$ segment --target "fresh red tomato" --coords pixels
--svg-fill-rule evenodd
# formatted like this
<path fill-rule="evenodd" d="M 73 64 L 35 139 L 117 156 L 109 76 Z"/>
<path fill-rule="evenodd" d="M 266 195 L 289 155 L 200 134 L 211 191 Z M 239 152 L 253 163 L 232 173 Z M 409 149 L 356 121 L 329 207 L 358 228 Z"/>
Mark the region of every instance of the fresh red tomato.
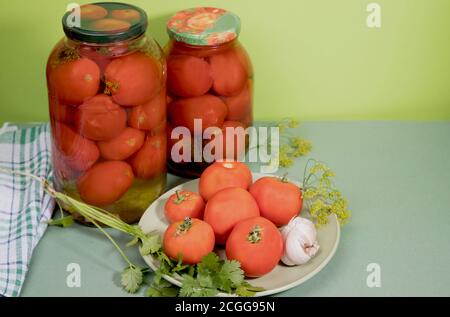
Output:
<path fill-rule="evenodd" d="M 223 189 L 233 187 L 239 187 L 247 190 L 252 183 L 252 173 L 245 163 L 229 161 L 225 161 L 223 162 L 216 162 L 207 167 L 200 177 L 199 184 L 199 191 L 201 196 L 207 201 L 217 192 Z"/>
<path fill-rule="evenodd" d="M 210 65 L 203 59 L 191 56 L 176 55 L 169 58 L 167 66 L 168 74 L 167 78 L 169 91 L 176 95 L 183 97 L 197 97 L 206 94 L 211 88 L 213 81 L 211 75 Z"/>
<path fill-rule="evenodd" d="M 61 104 L 56 100 L 50 100 L 50 117 L 57 121 L 68 124 L 69 125 L 73 123 L 76 110 L 76 108 L 74 107 Z"/>
<path fill-rule="evenodd" d="M 80 59 L 60 64 L 50 72 L 50 84 L 54 86 L 55 88 L 56 95 L 61 103 L 67 105 L 78 105 L 90 98 L 96 95 L 99 88 L 100 80 L 100 70 L 96 63 L 86 58 L 80 58 Z"/>
<path fill-rule="evenodd" d="M 210 62 L 213 79 L 214 81 L 213 88 L 216 93 L 222 96 L 233 96 L 238 94 L 244 87 L 248 77 L 247 71 L 240 58 L 234 49 L 230 49 L 224 53 L 215 55 L 210 57 Z"/>
<path fill-rule="evenodd" d="M 227 188 L 220 191 L 213 195 L 207 202 L 204 215 L 204 220 L 213 228 L 215 235 L 216 243 L 221 244 L 225 244 L 230 233 L 234 226 L 239 222 L 246 219 L 259 216 L 260 214 L 258 206 L 255 200 L 249 192 L 239 187 L 232 188 Z"/>
<path fill-rule="evenodd" d="M 252 101 L 251 98 L 251 87 L 249 82 L 240 93 L 235 96 L 229 97 L 224 97 L 224 101 L 227 106 L 228 111 L 227 120 L 238 121 L 243 121 L 248 113 L 251 112 Z"/>
<path fill-rule="evenodd" d="M 244 271 L 247 277 L 259 277 L 268 273 L 274 269 L 280 260 L 283 252 L 283 241 L 282 236 L 275 225 L 268 220 L 262 217 L 255 217 L 239 222 L 233 229 L 226 243 L 226 255 L 229 260 L 236 260 L 241 263 L 241 267 Z"/>
<path fill-rule="evenodd" d="M 181 221 L 188 217 L 198 219 L 202 219 L 205 207 L 205 204 L 202 197 L 196 193 L 189 191 L 177 191 L 176 193 L 170 196 L 165 205 L 165 215 L 170 223 Z"/>
<path fill-rule="evenodd" d="M 79 106 L 75 115 L 75 124 L 78 131 L 84 136 L 92 140 L 100 141 L 109 140 L 118 136 L 126 128 L 126 111 L 112 101 L 111 97 L 101 94 L 100 94 L 85 102 Z"/>
<path fill-rule="evenodd" d="M 300 188 L 294 184 L 289 182 L 284 178 L 268 177 L 264 177 L 259 179 L 251 186 L 249 190 L 257 202 L 261 212 L 261 215 L 274 223 L 275 225 L 280 226 L 286 225 L 290 220 L 301 212 L 302 206 L 302 194 Z"/>
<path fill-rule="evenodd" d="M 105 19 L 100 19 L 95 21 L 90 24 L 90 28 L 96 31 L 117 32 L 122 32 L 127 30 L 132 26 L 129 22 L 121 20 L 109 18 L 103 18 Z"/>
<path fill-rule="evenodd" d="M 166 165 L 166 135 L 158 135 L 156 136 L 148 136 L 143 145 L 141 149 L 130 158 L 130 163 L 136 176 L 141 179 L 150 179 L 156 177 L 160 175 L 165 171 Z"/>
<path fill-rule="evenodd" d="M 202 119 L 202 128 L 205 129 L 209 127 L 221 127 L 227 115 L 227 108 L 223 101 L 218 97 L 211 95 L 204 95 L 204 96 L 185 99 L 179 99 L 170 103 L 168 110 L 169 119 L 174 127 L 181 126 L 187 127 L 194 134 L 194 119 Z"/>
<path fill-rule="evenodd" d="M 108 11 L 103 7 L 98 5 L 88 4 L 86 5 L 82 5 L 80 8 L 80 14 L 82 19 L 85 20 L 94 20 L 101 19 L 107 16 L 108 15 Z"/>
<path fill-rule="evenodd" d="M 160 81 L 161 79 L 159 67 L 152 58 L 141 52 L 138 52 L 114 59 L 107 67 L 105 71 L 105 80 L 107 88 L 106 91 L 111 93 L 115 102 L 123 106 L 136 106 L 144 104 L 151 100 L 157 94 L 160 89 Z"/>
<path fill-rule="evenodd" d="M 129 157 L 141 148 L 144 143 L 145 137 L 145 133 L 139 130 L 127 127 L 119 135 L 112 139 L 105 141 L 100 141 L 97 143 L 102 157 L 107 160 L 124 160 Z"/>
<path fill-rule="evenodd" d="M 132 23 L 140 20 L 140 14 L 137 10 L 131 9 L 117 9 L 111 11 L 111 17 L 115 19 L 124 20 Z"/>
<path fill-rule="evenodd" d="M 107 161 L 96 164 L 85 173 L 85 174 L 81 176 L 77 182 L 77 188 L 82 200 L 89 204 L 96 206 L 106 206 L 120 199 L 132 185 L 134 177 L 133 172 L 129 164 L 121 161 Z"/>
<path fill-rule="evenodd" d="M 142 130 L 150 130 L 154 129 L 160 125 L 165 121 L 166 115 L 166 98 L 165 91 L 166 90 L 162 89 L 160 94 L 156 96 L 147 103 L 139 106 L 133 107 L 130 111 L 128 119 L 128 123 L 131 127 Z"/>
<path fill-rule="evenodd" d="M 68 126 L 62 123 L 54 122 L 52 125 L 52 134 L 58 149 L 61 153 L 68 166 L 78 171 L 83 171 L 88 169 L 99 159 L 99 151 L 95 143 L 85 138 L 78 134 Z"/>
<path fill-rule="evenodd" d="M 204 256 L 213 251 L 215 242 L 213 230 L 209 224 L 201 220 L 197 219 L 186 218 L 185 220 L 173 223 L 166 229 L 163 240 L 163 245 L 164 251 L 171 259 L 178 260 L 181 256 L 184 264 L 194 265 L 200 262 Z"/>

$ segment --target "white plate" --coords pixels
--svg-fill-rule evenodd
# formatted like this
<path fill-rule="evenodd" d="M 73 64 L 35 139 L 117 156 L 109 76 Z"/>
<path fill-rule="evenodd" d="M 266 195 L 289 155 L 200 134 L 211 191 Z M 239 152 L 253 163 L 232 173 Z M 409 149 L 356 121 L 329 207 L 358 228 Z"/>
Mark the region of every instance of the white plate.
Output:
<path fill-rule="evenodd" d="M 280 263 L 272 272 L 260 278 L 246 279 L 249 283 L 255 286 L 263 287 L 266 291 L 258 292 L 256 296 L 265 296 L 275 294 L 295 287 L 303 283 L 321 271 L 332 258 L 337 248 L 340 237 L 340 227 L 336 217 L 333 216 L 327 225 L 321 227 L 318 231 L 318 240 L 320 247 L 319 251 L 314 258 L 304 265 L 291 267 L 286 266 Z M 198 192 L 198 186 L 199 180 L 195 179 L 175 187 L 164 194 L 151 204 L 142 217 L 139 224 L 145 233 L 156 231 L 162 235 L 169 224 L 165 218 L 164 213 L 164 206 L 168 198 L 178 190 L 186 190 Z M 151 256 L 143 256 L 144 260 L 153 270 L 157 270 L 159 266 L 159 262 Z M 175 278 L 164 274 L 163 278 L 169 282 L 181 287 L 181 280 Z M 266 175 L 253 173 L 253 179 L 256 180 Z M 216 250 L 222 258 L 224 255 L 223 250 Z M 231 296 L 228 294 L 220 293 L 219 296 Z"/>

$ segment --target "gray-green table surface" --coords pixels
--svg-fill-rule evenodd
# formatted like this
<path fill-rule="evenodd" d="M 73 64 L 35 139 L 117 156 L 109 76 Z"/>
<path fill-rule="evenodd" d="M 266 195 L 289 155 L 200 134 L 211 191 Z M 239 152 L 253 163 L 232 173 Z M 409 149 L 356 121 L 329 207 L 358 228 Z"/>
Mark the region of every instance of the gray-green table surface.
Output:
<path fill-rule="evenodd" d="M 353 215 L 350 223 L 343 228 L 339 247 L 334 257 L 320 273 L 300 286 L 280 294 L 284 296 L 450 296 L 450 122 L 311 122 L 302 124 L 298 130 L 298 134 L 313 141 L 314 148 L 309 156 L 325 161 L 337 174 L 336 183 L 348 199 Z M 119 287 L 119 275 L 125 264 L 108 240 L 95 229 L 76 225 L 67 229 L 49 228 L 35 250 L 21 296 L 130 296 Z M 71 263 L 78 263 L 81 269 L 81 288 L 66 287 L 67 266 Z M 371 263 L 379 263 L 381 271 L 381 287 L 371 288 L 367 286 L 367 266 Z M 301 158 L 288 171 L 291 178 L 301 178 L 306 158 Z M 136 263 L 144 265 L 136 249 L 130 249 L 126 251 Z M 169 175 L 169 187 L 182 182 L 179 178 Z M 114 233 L 121 243 L 127 242 L 129 237 Z M 279 175 L 283 174 L 287 170 L 280 170 Z"/>

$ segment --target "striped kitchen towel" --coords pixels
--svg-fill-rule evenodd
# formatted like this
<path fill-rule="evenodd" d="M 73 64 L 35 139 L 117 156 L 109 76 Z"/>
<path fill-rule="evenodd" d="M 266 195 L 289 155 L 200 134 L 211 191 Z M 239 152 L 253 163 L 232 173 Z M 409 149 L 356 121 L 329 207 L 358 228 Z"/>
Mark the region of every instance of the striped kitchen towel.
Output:
<path fill-rule="evenodd" d="M 6 296 L 10 297 L 19 295 L 33 251 L 47 227 L 47 222 L 51 217 L 55 203 L 53 198 L 45 193 L 40 183 L 24 176 L 8 174 L 0 171 L 0 296 Z M 43 124 L 22 128 L 4 126 L 0 131 L 0 168 L 30 173 L 45 178 L 51 178 L 50 128 L 48 124 Z"/>

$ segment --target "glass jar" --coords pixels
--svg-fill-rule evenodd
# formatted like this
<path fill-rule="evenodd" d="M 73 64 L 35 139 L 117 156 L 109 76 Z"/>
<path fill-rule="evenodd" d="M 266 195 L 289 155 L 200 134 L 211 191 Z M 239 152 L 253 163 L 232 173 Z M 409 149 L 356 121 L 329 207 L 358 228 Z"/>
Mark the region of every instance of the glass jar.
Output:
<path fill-rule="evenodd" d="M 248 148 L 248 136 L 242 132 L 253 123 L 252 111 L 253 89 L 253 69 L 248 55 L 238 40 L 240 28 L 240 19 L 234 14 L 222 9 L 207 7 L 199 7 L 178 12 L 168 21 L 167 28 L 170 40 L 166 47 L 168 74 L 167 80 L 168 100 L 168 170 L 175 174 L 186 177 L 197 177 L 212 161 L 205 157 L 205 151 L 214 153 L 213 160 L 240 160 Z M 178 127 L 187 127 L 190 132 L 190 140 L 186 134 L 172 133 Z M 221 143 L 215 143 L 215 149 L 211 150 L 211 141 L 219 135 L 223 136 Z M 195 129 L 195 119 L 201 119 L 201 128 Z M 206 133 L 206 128 L 215 127 L 217 132 Z M 232 128 L 236 131 L 229 135 L 226 128 Z M 227 139 L 235 141 L 227 147 Z M 215 155 L 219 147 L 222 154 Z M 201 154 L 196 156 L 195 151 Z"/>
<path fill-rule="evenodd" d="M 77 199 L 109 211 L 128 223 L 136 222 L 150 204 L 164 191 L 166 183 L 166 65 L 164 55 L 159 45 L 145 34 L 147 23 L 146 12 L 134 6 L 120 3 L 103 2 L 86 5 L 65 14 L 63 18 L 63 28 L 66 35 L 53 49 L 47 63 L 47 78 L 50 119 L 52 131 L 52 157 L 54 172 L 54 184 L 57 190 Z M 63 206 L 81 222 L 85 221 L 75 211 Z M 73 24 L 79 12 L 81 16 L 79 25 Z"/>

